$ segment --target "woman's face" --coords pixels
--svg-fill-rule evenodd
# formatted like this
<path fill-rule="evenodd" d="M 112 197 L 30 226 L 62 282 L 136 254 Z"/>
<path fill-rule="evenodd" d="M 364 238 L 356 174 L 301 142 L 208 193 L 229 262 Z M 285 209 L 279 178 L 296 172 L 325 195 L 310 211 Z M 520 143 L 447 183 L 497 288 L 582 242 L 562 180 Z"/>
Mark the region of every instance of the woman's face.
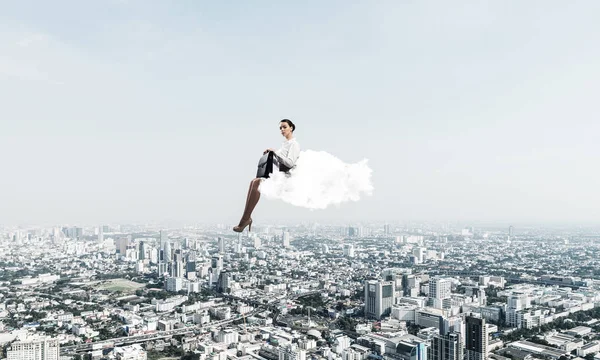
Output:
<path fill-rule="evenodd" d="M 288 137 L 291 135 L 292 131 L 292 129 L 287 122 L 280 122 L 279 127 L 282 135 L 287 138 Z"/>

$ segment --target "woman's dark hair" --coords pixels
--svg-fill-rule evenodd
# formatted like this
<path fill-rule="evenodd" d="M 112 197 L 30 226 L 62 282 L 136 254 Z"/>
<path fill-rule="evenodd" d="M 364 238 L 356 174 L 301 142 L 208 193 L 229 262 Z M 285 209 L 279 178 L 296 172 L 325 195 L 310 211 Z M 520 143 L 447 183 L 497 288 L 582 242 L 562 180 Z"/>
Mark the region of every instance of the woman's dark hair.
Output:
<path fill-rule="evenodd" d="M 286 122 L 291 128 L 293 133 L 295 129 L 295 125 L 291 120 L 287 119 L 284 119 L 279 122 Z"/>

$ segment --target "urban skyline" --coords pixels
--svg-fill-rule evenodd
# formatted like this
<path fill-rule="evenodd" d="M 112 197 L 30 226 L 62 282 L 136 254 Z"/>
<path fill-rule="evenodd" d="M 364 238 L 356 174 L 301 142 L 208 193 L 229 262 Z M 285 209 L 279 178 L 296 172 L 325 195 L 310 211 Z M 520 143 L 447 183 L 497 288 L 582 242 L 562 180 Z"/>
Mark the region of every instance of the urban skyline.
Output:
<path fill-rule="evenodd" d="M 389 360 L 503 360 L 512 356 L 546 356 L 553 360 L 594 360 L 600 346 L 600 233 L 582 231 L 567 233 L 541 228 L 534 230 L 510 226 L 498 229 L 468 227 L 445 229 L 431 227 L 401 228 L 388 224 L 378 225 L 260 226 L 250 233 L 232 234 L 224 224 L 201 228 L 193 227 L 165 229 L 135 225 L 84 227 L 74 226 L 0 230 L 0 348 L 10 360 L 43 360 L 96 358 L 122 360 L 128 356 L 141 360 L 170 356 L 217 360 L 222 356 L 251 359 L 326 360 L 365 360 L 374 356 Z"/>
<path fill-rule="evenodd" d="M 0 1 L 0 360 L 600 360 L 600 191 L 598 96 L 600 92 L 599 1 L 505 0 L 500 2 L 444 1 L 242 1 L 224 2 L 129 0 Z M 283 165 L 257 188 L 257 163 L 264 158 Z"/>

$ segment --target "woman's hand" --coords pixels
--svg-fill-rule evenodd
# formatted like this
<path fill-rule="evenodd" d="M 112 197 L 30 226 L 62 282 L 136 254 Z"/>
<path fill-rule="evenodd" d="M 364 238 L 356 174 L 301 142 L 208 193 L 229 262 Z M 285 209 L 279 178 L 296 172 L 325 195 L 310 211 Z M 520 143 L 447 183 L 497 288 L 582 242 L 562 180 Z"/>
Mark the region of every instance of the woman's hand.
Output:
<path fill-rule="evenodd" d="M 275 152 L 275 150 L 271 148 L 266 149 L 263 153 L 263 155 L 271 151 L 271 152 Z"/>

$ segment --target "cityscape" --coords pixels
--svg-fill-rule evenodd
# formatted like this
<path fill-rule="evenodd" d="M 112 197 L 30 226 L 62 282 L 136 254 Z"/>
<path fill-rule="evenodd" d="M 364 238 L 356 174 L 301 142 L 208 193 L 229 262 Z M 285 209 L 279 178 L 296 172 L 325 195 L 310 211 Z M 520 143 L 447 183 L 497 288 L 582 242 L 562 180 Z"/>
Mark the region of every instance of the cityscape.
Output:
<path fill-rule="evenodd" d="M 0 236 L 0 356 L 9 360 L 34 359 L 208 359 L 283 360 L 332 359 L 353 360 L 380 359 L 417 360 L 546 359 L 559 360 L 600 359 L 600 231 L 593 228 L 575 227 L 550 228 L 517 226 L 497 227 L 418 224 L 368 224 L 330 225 L 315 224 L 258 226 L 251 232 L 235 233 L 225 224 L 168 228 L 152 225 L 114 225 L 34 227 L 3 227 Z"/>
<path fill-rule="evenodd" d="M 600 121 L 600 45 L 600 0 L 392 1 L 4 0 L 0 6 L 0 360 L 600 360 Z"/>

